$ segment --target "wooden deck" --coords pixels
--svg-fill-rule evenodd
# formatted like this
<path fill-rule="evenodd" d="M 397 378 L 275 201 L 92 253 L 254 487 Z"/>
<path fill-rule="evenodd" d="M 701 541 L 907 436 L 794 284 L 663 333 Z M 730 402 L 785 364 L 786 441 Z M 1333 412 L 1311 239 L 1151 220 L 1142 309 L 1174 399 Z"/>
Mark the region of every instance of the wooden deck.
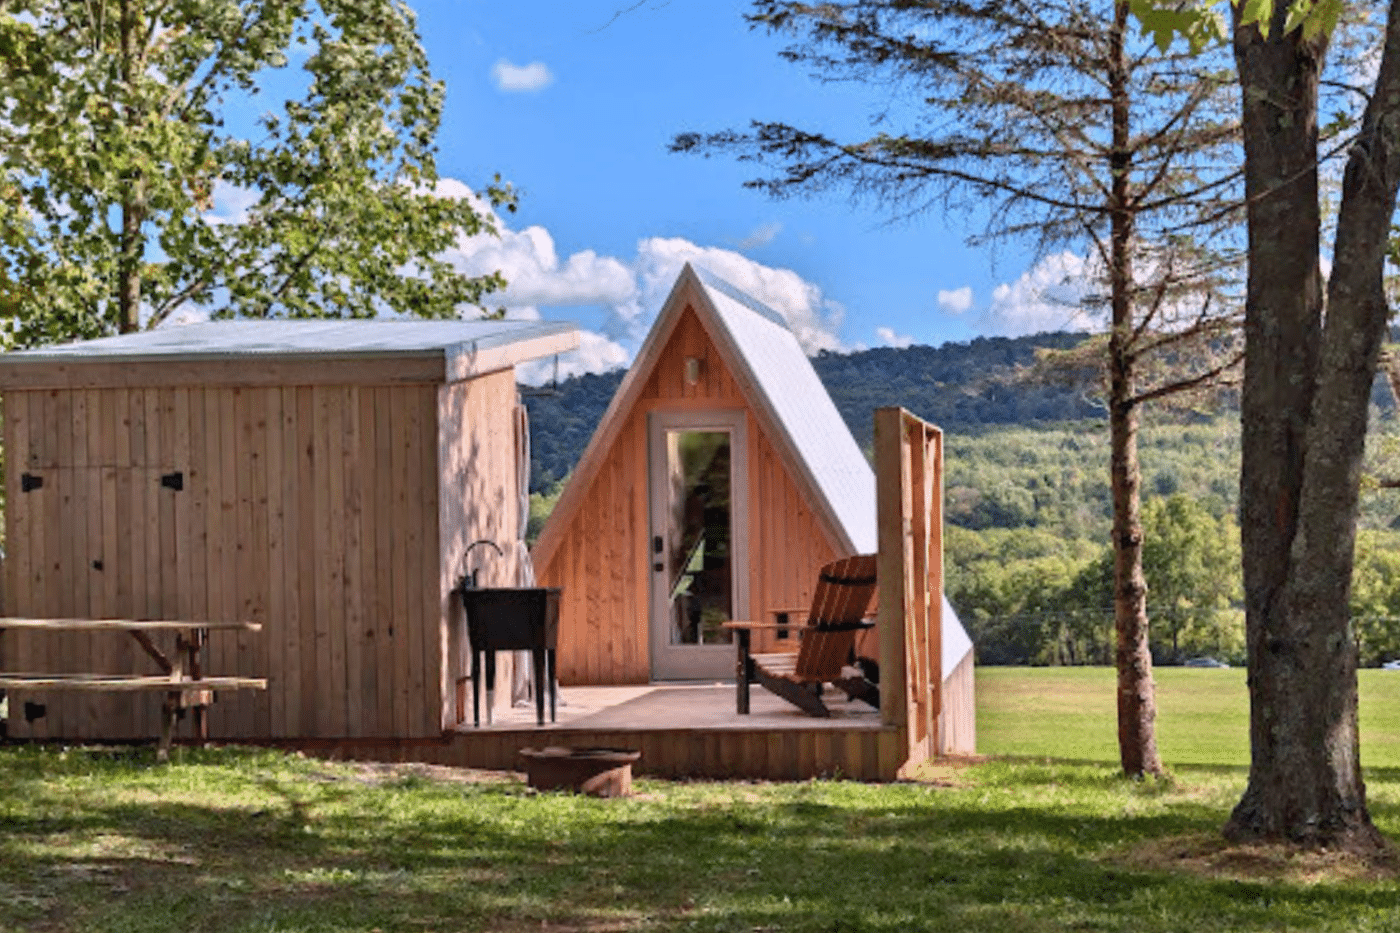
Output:
<path fill-rule="evenodd" d="M 551 731 L 585 731 L 670 729 L 687 728 L 707 730 L 800 729 L 879 729 L 880 713 L 866 704 L 846 701 L 842 695 L 829 692 L 826 698 L 834 716 L 825 720 L 806 716 L 794 706 L 759 688 L 752 688 L 752 712 L 746 716 L 735 714 L 735 685 L 714 682 L 605 687 L 561 687 L 561 705 Z M 538 731 L 534 707 L 517 706 L 491 725 L 481 727 L 495 731 Z M 468 723 L 458 731 L 473 733 L 478 731 Z"/>
<path fill-rule="evenodd" d="M 562 687 L 557 722 L 536 726 L 534 707 L 518 707 L 477 730 L 469 722 L 436 742 L 396 743 L 392 749 L 379 742 L 344 740 L 327 743 L 301 743 L 308 751 L 348 758 L 382 759 L 388 756 L 459 766 L 519 770 L 521 749 L 551 746 L 624 748 L 643 753 L 634 770 L 640 774 L 669 777 L 743 778 L 793 780 L 822 776 L 841 776 L 866 780 L 895 779 L 900 765 L 896 729 L 882 725 L 879 713 L 865 704 L 832 697 L 833 718 L 815 719 L 762 690 L 754 690 L 751 715 L 736 714 L 734 685 L 709 683 L 604 687 Z"/>

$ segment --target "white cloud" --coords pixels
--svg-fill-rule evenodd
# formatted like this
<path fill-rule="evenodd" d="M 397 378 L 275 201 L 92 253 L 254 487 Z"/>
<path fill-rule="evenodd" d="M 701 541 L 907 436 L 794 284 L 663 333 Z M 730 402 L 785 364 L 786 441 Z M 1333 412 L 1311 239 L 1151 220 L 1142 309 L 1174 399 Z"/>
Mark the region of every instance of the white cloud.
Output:
<path fill-rule="evenodd" d="M 260 196 L 258 191 L 229 183 L 221 179 L 216 179 L 213 189 L 213 206 L 208 216 L 211 222 L 217 224 L 240 224 L 246 221 L 248 212 L 257 202 Z"/>
<path fill-rule="evenodd" d="M 1101 329 L 1105 323 L 1101 312 L 1086 310 L 1083 303 L 1092 293 L 1095 276 L 1084 259 L 1067 251 L 1047 256 L 1013 282 L 1000 284 L 993 290 L 989 309 L 980 320 L 984 333 L 1006 336 L 1018 336 L 1047 331 L 1083 331 Z"/>
<path fill-rule="evenodd" d="M 776 222 L 771 222 L 760 225 L 746 237 L 738 242 L 737 246 L 741 249 L 751 249 L 766 245 L 772 242 L 783 229 L 783 224 Z"/>
<path fill-rule="evenodd" d="M 962 314 L 971 308 L 973 299 L 973 292 L 970 286 L 965 286 L 954 290 L 939 290 L 937 294 L 937 303 L 940 309 L 951 314 Z"/>
<path fill-rule="evenodd" d="M 907 348 L 914 343 L 912 336 L 898 334 L 890 327 L 881 326 L 876 328 L 876 334 L 882 345 L 897 348 Z"/>
<path fill-rule="evenodd" d="M 495 223 L 499 236 L 481 235 L 463 239 L 446 256 L 458 269 L 473 276 L 500 270 L 509 283 L 505 291 L 485 297 L 487 307 L 504 307 L 511 318 L 538 319 L 542 309 L 593 306 L 603 311 L 600 333 L 584 332 L 581 349 L 560 367 L 561 376 L 586 371 L 604 371 L 626 365 L 639 347 L 686 262 L 713 272 L 784 316 L 806 352 L 849 349 L 837 335 L 845 310 L 794 271 L 765 266 L 733 250 L 701 246 L 684 239 L 656 237 L 641 240 L 631 258 L 602 255 L 586 249 L 561 258 L 551 234 L 540 225 L 512 231 L 467 185 L 447 178 L 435 189 L 446 196 L 466 197 Z M 549 379 L 553 363 L 548 374 L 531 370 L 531 378 Z"/>
<path fill-rule="evenodd" d="M 641 340 L 684 264 L 690 262 L 714 273 L 782 315 L 807 353 L 846 349 L 837 334 L 844 317 L 844 308 L 838 303 L 824 297 L 819 287 L 805 280 L 794 271 L 765 266 L 733 251 L 714 247 L 703 247 L 683 239 L 657 237 L 641 241 L 634 264 L 638 277 L 638 301 L 616 307 L 617 325 L 625 328 L 628 336 Z"/>
<path fill-rule="evenodd" d="M 683 239 L 656 237 L 640 240 L 632 257 L 620 258 L 585 249 L 561 258 L 551 233 L 540 225 L 512 230 L 486 201 L 460 180 L 440 179 L 433 191 L 444 197 L 464 198 L 495 227 L 497 233 L 462 238 L 443 257 L 466 275 L 482 275 L 499 270 L 509 283 L 506 289 L 482 298 L 487 308 L 504 308 L 509 319 L 541 320 L 541 309 L 591 307 L 602 309 L 601 332 L 582 332 L 580 349 L 560 360 L 560 376 L 605 371 L 629 364 L 686 262 L 713 272 L 782 315 L 806 352 L 850 349 L 838 335 L 845 309 L 793 270 L 768 267 L 730 249 L 701 246 Z M 240 222 L 256 199 L 256 193 L 230 185 L 219 185 L 215 194 L 215 212 L 225 222 Z M 522 379 L 546 381 L 553 375 L 553 360 L 522 369 Z M 777 236 L 780 224 L 762 226 L 748 238 Z M 474 317 L 474 310 L 463 308 L 463 313 Z M 890 332 L 893 340 L 908 340 Z M 568 312 L 548 316 L 569 317 Z"/>
<path fill-rule="evenodd" d="M 620 344 L 596 332 L 580 331 L 580 346 L 576 350 L 559 356 L 557 370 L 553 359 L 543 359 L 517 365 L 517 380 L 529 385 L 541 385 L 553 380 L 556 375 L 560 379 L 591 372 L 600 373 L 626 367 L 631 361 L 633 354 Z"/>
<path fill-rule="evenodd" d="M 553 83 L 554 76 L 545 63 L 537 61 L 522 66 L 518 66 L 502 58 L 491 67 L 491 78 L 497 89 L 506 92 L 538 92 Z"/>
<path fill-rule="evenodd" d="M 636 289 L 632 271 L 616 258 L 599 256 L 591 250 L 578 251 L 561 262 L 552 237 L 543 227 L 532 226 L 520 231 L 512 231 L 497 221 L 499 236 L 480 235 L 464 239 L 448 256 L 461 271 L 475 276 L 499 269 L 510 285 L 502 292 L 491 299 L 508 307 L 530 305 L 614 304 L 628 299 Z"/>
<path fill-rule="evenodd" d="M 509 310 L 542 305 L 612 305 L 629 300 L 635 292 L 635 276 L 627 265 L 613 257 L 602 257 L 591 250 L 578 251 L 561 262 L 552 237 L 544 227 L 532 226 L 520 231 L 511 230 L 491 208 L 467 186 L 453 179 L 444 179 L 435 189 L 445 196 L 469 198 L 477 211 L 490 217 L 498 235 L 483 234 L 462 238 L 455 249 L 448 251 L 446 258 L 465 274 L 481 275 L 500 270 L 509 284 L 505 291 L 489 296 L 491 305 L 503 305 Z"/>

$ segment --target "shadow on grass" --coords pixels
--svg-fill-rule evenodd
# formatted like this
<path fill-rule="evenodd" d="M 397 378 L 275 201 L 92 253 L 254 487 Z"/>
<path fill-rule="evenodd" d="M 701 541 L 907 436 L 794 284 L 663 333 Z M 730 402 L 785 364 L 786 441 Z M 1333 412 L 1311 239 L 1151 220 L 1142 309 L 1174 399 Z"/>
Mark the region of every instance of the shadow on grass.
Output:
<path fill-rule="evenodd" d="M 161 774 L 132 762 L 18 760 L 12 805 L 0 811 L 0 891 L 31 905 L 6 921 L 7 900 L 0 896 L 0 926 L 240 930 L 276 927 L 345 930 L 435 928 L 511 930 L 545 923 L 577 929 L 649 929 L 851 931 L 940 930 L 1167 930 L 1382 929 L 1396 920 L 1394 885 L 1359 884 L 1316 886 L 1233 882 L 1122 868 L 1103 856 L 1137 841 L 1215 831 L 1225 816 L 1216 805 L 1134 791 L 1101 764 L 996 761 L 968 788 L 878 787 L 823 782 L 801 785 L 671 785 L 647 782 L 643 799 L 609 801 L 530 793 L 518 785 L 442 785 L 412 780 L 375 786 L 317 778 L 317 768 L 225 752 L 199 767 Z M 149 791 L 164 781 L 183 789 L 179 801 Z"/>

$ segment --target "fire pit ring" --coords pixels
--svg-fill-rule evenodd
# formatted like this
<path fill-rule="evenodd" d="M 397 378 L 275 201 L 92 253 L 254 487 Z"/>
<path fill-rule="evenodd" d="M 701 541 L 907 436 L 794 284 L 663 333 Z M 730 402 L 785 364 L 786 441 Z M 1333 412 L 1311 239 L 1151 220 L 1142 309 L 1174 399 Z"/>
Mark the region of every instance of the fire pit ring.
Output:
<path fill-rule="evenodd" d="M 526 761 L 527 785 L 538 790 L 566 789 L 597 797 L 619 797 L 632 795 L 631 765 L 641 757 L 640 751 L 608 748 L 572 748 L 560 746 L 551 746 L 542 749 L 526 748 L 520 750 L 520 754 Z"/>

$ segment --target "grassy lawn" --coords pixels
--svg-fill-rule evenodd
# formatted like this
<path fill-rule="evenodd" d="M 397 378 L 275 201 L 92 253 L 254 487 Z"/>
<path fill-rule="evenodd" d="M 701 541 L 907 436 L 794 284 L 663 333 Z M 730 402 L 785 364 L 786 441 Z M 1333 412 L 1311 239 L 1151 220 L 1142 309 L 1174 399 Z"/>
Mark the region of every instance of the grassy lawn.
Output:
<path fill-rule="evenodd" d="M 246 749 L 177 750 L 171 767 L 155 767 L 151 750 L 0 749 L 0 931 L 689 931 L 1014 931 L 1400 931 L 1400 887 L 1392 874 L 1329 859 L 1222 847 L 1215 835 L 1242 786 L 1242 685 L 1238 671 L 1161 671 L 1162 744 L 1175 776 L 1167 782 L 1127 783 L 1114 775 L 1111 718 L 1112 676 L 1106 671 L 986 671 L 979 681 L 983 751 L 1009 756 L 969 766 L 930 769 L 923 781 L 880 786 L 828 781 L 787 784 L 638 782 L 638 797 L 611 801 L 531 792 L 514 778 L 398 766 L 341 765 Z M 1388 707 L 1371 694 L 1390 682 L 1363 680 L 1369 719 L 1368 784 L 1377 821 L 1392 838 L 1400 838 L 1400 772 L 1383 718 Z"/>
<path fill-rule="evenodd" d="M 980 668 L 977 673 L 978 749 L 981 754 L 1045 757 L 1110 763 L 1117 761 L 1114 669 L 1101 668 Z M 1248 702 L 1244 669 L 1194 669 L 1156 668 L 1159 751 L 1169 769 L 1185 765 L 1249 765 Z M 1368 769 L 1400 769 L 1400 672 L 1366 669 L 1359 672 L 1362 763 Z"/>

